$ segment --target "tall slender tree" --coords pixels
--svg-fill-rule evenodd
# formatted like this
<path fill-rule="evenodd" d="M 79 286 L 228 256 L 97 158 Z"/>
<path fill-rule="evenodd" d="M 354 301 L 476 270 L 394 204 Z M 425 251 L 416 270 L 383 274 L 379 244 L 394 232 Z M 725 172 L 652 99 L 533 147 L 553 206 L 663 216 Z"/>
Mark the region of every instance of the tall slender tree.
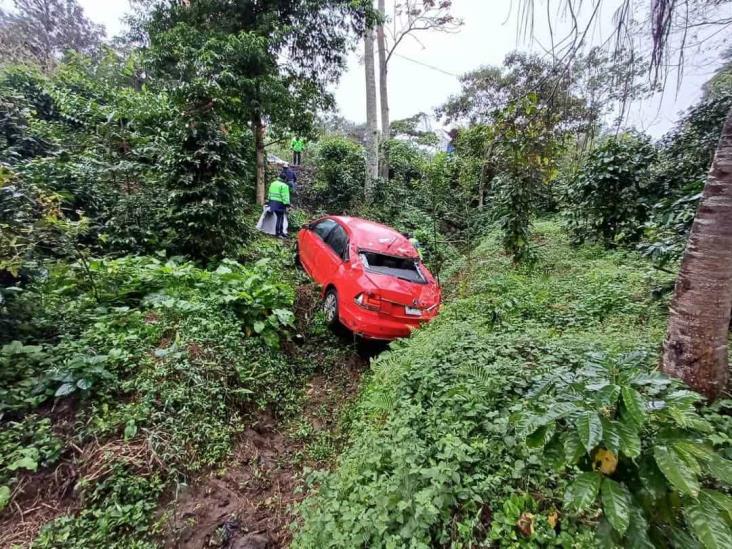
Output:
<path fill-rule="evenodd" d="M 379 93 L 381 124 L 381 139 L 387 142 L 390 138 L 390 123 L 389 104 L 387 82 L 387 50 L 384 26 L 386 19 L 385 0 L 378 0 L 378 10 L 381 20 L 376 32 L 377 38 L 377 49 L 379 64 Z M 385 147 L 382 152 L 384 157 L 379 167 L 379 176 L 388 180 L 389 170 L 389 166 Z"/>
<path fill-rule="evenodd" d="M 411 36 L 417 40 L 416 35 L 423 32 L 434 30 L 444 32 L 455 31 L 462 25 L 462 21 L 451 14 L 452 0 L 395 0 L 390 15 L 386 11 L 385 0 L 378 0 L 378 11 L 382 20 L 377 28 L 377 44 L 379 63 L 379 92 L 382 140 L 387 141 L 391 137 L 388 89 L 388 69 L 389 63 L 398 48 L 407 37 Z M 386 179 L 389 173 L 388 151 L 384 149 L 379 168 L 379 175 Z"/>
<path fill-rule="evenodd" d="M 105 33 L 104 27 L 93 23 L 85 15 L 83 9 L 76 0 L 13 0 L 13 9 L 0 9 L 0 63 L 30 62 L 39 65 L 44 72 L 51 71 L 65 52 L 69 50 L 86 53 L 90 53 L 100 46 Z"/>
<path fill-rule="evenodd" d="M 365 193 L 367 200 L 371 200 L 374 180 L 378 176 L 379 168 L 379 160 L 378 155 L 379 139 L 377 105 L 374 48 L 374 31 L 368 28 L 364 35 L 364 56 L 366 95 L 366 109 L 367 121 L 366 144 L 367 165 L 365 187 Z"/>

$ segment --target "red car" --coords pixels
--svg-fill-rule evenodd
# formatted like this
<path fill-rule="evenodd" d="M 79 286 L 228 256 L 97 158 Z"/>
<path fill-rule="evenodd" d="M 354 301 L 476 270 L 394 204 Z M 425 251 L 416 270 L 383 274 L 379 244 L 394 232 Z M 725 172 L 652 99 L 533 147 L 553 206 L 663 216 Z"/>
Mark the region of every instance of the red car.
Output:
<path fill-rule="evenodd" d="M 407 238 L 395 230 L 383 225 L 354 217 L 328 216 L 311 223 L 299 231 L 297 239 L 297 259 L 304 269 L 323 289 L 323 309 L 329 325 L 342 324 L 355 334 L 368 339 L 390 340 L 409 335 L 411 331 L 437 315 L 441 299 L 440 288 L 429 271 L 422 263 L 417 251 Z"/>

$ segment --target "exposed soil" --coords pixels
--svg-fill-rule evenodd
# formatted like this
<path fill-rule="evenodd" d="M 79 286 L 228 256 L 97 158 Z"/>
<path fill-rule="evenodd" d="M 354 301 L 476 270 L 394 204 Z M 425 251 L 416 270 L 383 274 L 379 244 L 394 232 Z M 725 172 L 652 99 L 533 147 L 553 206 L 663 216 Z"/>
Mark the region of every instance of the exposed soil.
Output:
<path fill-rule="evenodd" d="M 60 463 L 52 470 L 45 469 L 34 473 L 29 472 L 24 474 L 12 491 L 9 506 L 0 513 L 0 547 L 29 546 L 44 524 L 74 509 L 79 502 L 73 493 L 73 488 L 78 478 L 78 456 L 82 453 L 81 449 L 73 447 L 61 456 Z M 76 403 L 74 399 L 68 399 L 56 407 L 48 406 L 37 411 L 38 415 L 52 417 L 54 433 L 62 439 L 69 439 L 73 430 Z"/>
<path fill-rule="evenodd" d="M 303 475 L 305 467 L 328 467 L 328 461 L 308 451 L 309 445 L 325 436 L 337 443 L 340 411 L 355 397 L 361 376 L 367 365 L 365 360 L 354 354 L 352 360 L 325 374 L 317 374 L 306 387 L 302 415 L 284 424 L 278 422 L 265 412 L 244 432 L 229 464 L 223 471 L 212 473 L 191 483 L 170 506 L 171 518 L 164 542 L 164 547 L 192 549 L 216 547 L 239 549 L 271 549 L 287 546 L 292 536 L 290 527 L 295 520 L 292 507 L 306 496 Z"/>

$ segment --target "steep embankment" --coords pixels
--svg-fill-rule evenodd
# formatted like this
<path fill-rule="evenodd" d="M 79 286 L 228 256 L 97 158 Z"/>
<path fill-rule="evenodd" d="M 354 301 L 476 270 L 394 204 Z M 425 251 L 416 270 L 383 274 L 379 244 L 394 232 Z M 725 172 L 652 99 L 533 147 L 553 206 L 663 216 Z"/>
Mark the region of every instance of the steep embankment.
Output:
<path fill-rule="evenodd" d="M 602 444 L 615 451 L 591 456 L 604 456 L 611 463 L 600 473 L 583 451 L 571 456 L 590 478 L 611 486 L 611 475 L 630 485 L 641 485 L 622 476 L 635 474 L 632 460 L 617 462 L 618 452 L 638 455 L 640 420 L 623 433 L 621 448 L 609 435 L 617 432 L 638 392 L 624 385 L 622 406 L 613 383 L 569 385 L 554 392 L 545 388 L 572 378 L 578 372 L 603 372 L 619 383 L 637 383 L 638 390 L 660 395 L 660 389 L 642 385 L 666 382 L 638 375 L 653 366 L 664 328 L 665 300 L 656 298 L 658 288 L 668 285 L 671 277 L 654 269 L 635 254 L 588 247 L 572 249 L 555 223 L 539 223 L 535 229 L 542 259 L 533 271 L 516 270 L 502 252 L 497 238 L 487 238 L 471 256 L 456 265 L 444 286 L 451 296 L 440 317 L 428 327 L 379 357 L 354 411 L 350 446 L 340 458 L 337 471 L 318 477 L 319 493 L 307 500 L 301 510 L 302 524 L 294 541 L 294 547 L 417 547 L 440 546 L 469 547 L 492 539 L 501 546 L 520 541 L 546 546 L 571 541 L 572 546 L 591 546 L 599 515 L 590 490 L 582 503 L 592 509 L 585 514 L 571 513 L 563 497 L 576 472 L 572 462 L 554 469 L 553 449 L 580 448 L 575 431 L 566 430 L 573 420 L 558 413 L 575 405 L 588 407 L 579 415 L 592 421 L 576 430 L 588 448 L 599 443 L 597 421 L 606 427 Z M 646 542 L 643 516 L 622 506 L 619 527 L 630 525 L 638 540 Z M 543 399 L 549 399 L 543 416 L 529 416 L 539 430 L 526 441 L 521 416 Z M 602 387 L 611 388 L 606 407 L 595 413 L 595 398 Z M 685 413 L 694 414 L 693 406 L 684 401 Z M 618 359 L 620 353 L 637 352 L 641 354 Z M 551 440 L 545 451 L 535 448 Z M 558 405 L 569 394 L 574 400 Z M 718 427 L 725 420 L 715 415 Z M 667 421 L 660 417 L 647 421 Z"/>

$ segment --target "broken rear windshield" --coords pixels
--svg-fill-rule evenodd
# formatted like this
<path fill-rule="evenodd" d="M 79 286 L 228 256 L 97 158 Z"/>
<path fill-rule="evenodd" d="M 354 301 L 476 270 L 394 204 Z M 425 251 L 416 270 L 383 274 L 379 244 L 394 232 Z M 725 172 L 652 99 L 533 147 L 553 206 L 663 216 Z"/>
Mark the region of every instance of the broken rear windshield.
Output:
<path fill-rule="evenodd" d="M 418 266 L 417 259 L 390 256 L 372 252 L 360 251 L 360 257 L 365 267 L 370 271 L 403 279 L 411 282 L 423 284 L 427 283 Z"/>

